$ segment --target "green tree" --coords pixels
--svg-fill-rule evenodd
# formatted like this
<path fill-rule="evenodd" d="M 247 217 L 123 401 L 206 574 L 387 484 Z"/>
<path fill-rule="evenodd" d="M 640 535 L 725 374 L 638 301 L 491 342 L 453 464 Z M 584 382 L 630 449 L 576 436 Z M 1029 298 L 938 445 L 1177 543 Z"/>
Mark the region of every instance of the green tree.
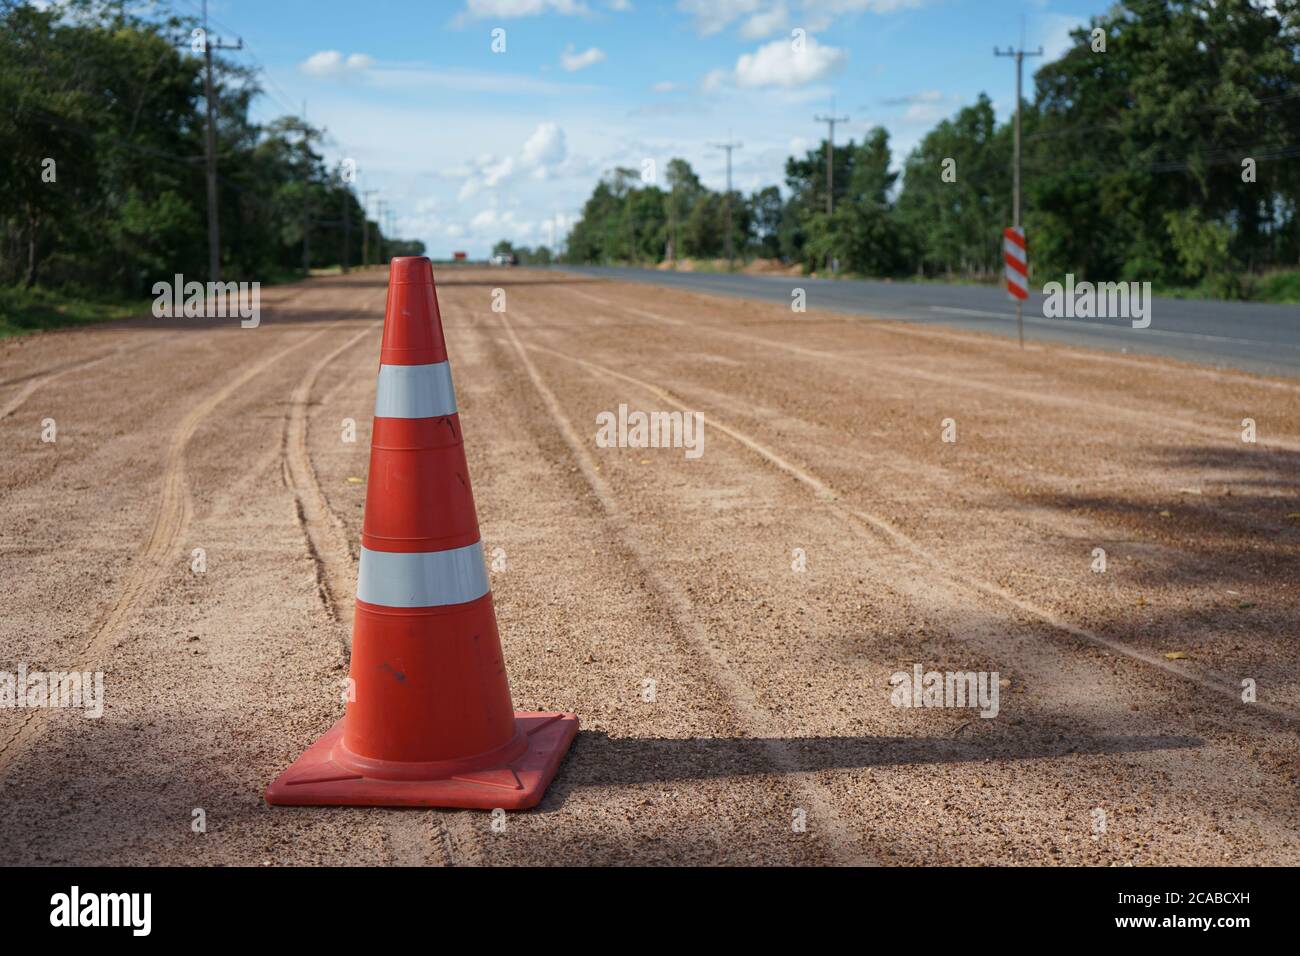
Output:
<path fill-rule="evenodd" d="M 989 276 L 1001 272 L 1001 230 L 1011 224 L 1012 146 L 1010 126 L 998 127 L 990 98 L 981 93 L 974 105 L 961 109 L 954 118 L 944 120 L 924 137 L 905 162 L 903 188 L 897 204 L 899 222 L 918 253 L 912 268 L 931 274 Z"/>
<path fill-rule="evenodd" d="M 1036 109 L 1026 131 L 1027 225 L 1041 262 L 1051 271 L 1070 271 L 1085 276 L 1175 281 L 1203 277 L 1210 264 L 1202 260 L 1199 277 L 1189 275 L 1186 255 L 1189 222 L 1216 223 L 1228 232 L 1228 270 L 1295 262 L 1300 249 L 1296 218 L 1300 171 L 1289 157 L 1300 122 L 1300 57 L 1300 7 L 1295 0 L 1281 0 L 1268 6 L 1246 0 L 1127 0 L 1092 22 L 1105 35 L 1106 52 L 1094 52 L 1090 30 L 1076 30 L 1071 50 L 1036 73 Z M 1247 181 L 1242 164 L 1248 158 L 1256 162 L 1257 181 Z"/>

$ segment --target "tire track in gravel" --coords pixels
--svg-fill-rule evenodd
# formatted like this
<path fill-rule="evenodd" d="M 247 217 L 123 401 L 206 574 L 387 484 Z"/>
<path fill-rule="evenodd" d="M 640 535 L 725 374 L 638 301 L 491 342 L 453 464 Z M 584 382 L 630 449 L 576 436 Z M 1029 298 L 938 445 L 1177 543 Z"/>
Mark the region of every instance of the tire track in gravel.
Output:
<path fill-rule="evenodd" d="M 296 515 L 315 568 L 318 594 L 330 618 L 344 628 L 340 636 L 344 654 L 351 656 L 351 624 L 357 568 L 344 523 L 327 501 L 308 449 L 309 409 L 316 382 L 326 368 L 365 337 L 383 331 L 382 318 L 353 335 L 313 365 L 295 387 L 284 421 L 282 444 L 283 478 L 295 499 Z M 435 845 L 445 866 L 480 861 L 473 831 L 461 814 L 448 814 L 444 825 L 436 810 L 393 810 L 381 808 L 372 812 L 384 814 L 385 846 L 393 865 L 428 866 L 430 845 Z M 456 847 L 465 848 L 458 858 Z"/>
<path fill-rule="evenodd" d="M 1087 542 L 1089 548 L 1106 541 L 1128 546 L 1171 562 L 1176 560 L 1184 569 L 1202 574 L 1208 582 L 1219 569 L 1218 559 L 1209 556 L 1198 558 L 1184 550 L 1162 542 L 1123 538 L 1125 530 L 1062 514 L 1043 507 L 1017 502 L 1015 513 L 1021 524 L 1034 528 L 1040 542 L 1066 537 L 1067 530 L 1078 542 Z M 870 452 L 849 445 L 840 451 L 843 463 L 853 462 L 888 470 L 900 487 L 913 488 L 925 485 L 941 489 L 944 494 L 953 494 L 962 483 L 970 480 L 970 476 L 890 448 L 873 448 Z M 1249 507 L 1234 508 L 1216 499 L 1214 507 L 1215 515 L 1248 535 L 1259 532 L 1259 524 Z M 724 400 L 728 411 L 741 419 L 753 408 L 746 396 L 714 394 L 715 407 Z M 1029 571 L 1008 569 L 1007 574 L 1034 576 Z M 1034 473 L 1041 480 L 1047 476 L 1041 468 Z M 1176 481 L 1168 481 L 1171 490 L 1180 484 Z M 1103 480 L 1092 482 L 1093 487 L 1105 484 Z"/>
<path fill-rule="evenodd" d="M 310 398 L 316 382 L 323 370 L 364 337 L 382 329 L 381 321 L 372 324 L 350 337 L 308 369 L 293 391 L 283 424 L 281 447 L 282 475 L 285 484 L 294 495 L 298 522 L 302 530 L 314 565 L 318 591 L 323 605 L 332 620 L 347 625 L 353 603 L 347 596 L 355 582 L 354 565 L 344 525 L 327 503 L 308 452 L 307 439 Z M 350 642 L 344 639 L 344 649 L 350 651 Z"/>
<path fill-rule="evenodd" d="M 328 328 L 300 337 L 282 349 L 262 358 L 192 408 L 174 430 L 164 461 L 158 506 L 145 543 L 130 568 L 112 604 L 81 648 L 77 670 L 92 670 L 137 606 L 152 593 L 167 572 L 167 565 L 190 519 L 191 507 L 185 476 L 185 448 L 204 419 L 240 388 L 287 355 L 323 335 Z M 30 708 L 7 740 L 0 744 L 0 774 L 24 746 L 39 733 L 48 712 L 48 708 Z"/>
<path fill-rule="evenodd" d="M 845 503 L 842 495 L 825 481 L 749 435 L 709 414 L 706 421 L 713 427 L 814 492 L 818 498 L 858 528 L 908 553 L 946 581 L 946 586 L 968 593 L 972 591 L 981 593 L 1036 619 L 1057 631 L 1131 659 L 1240 702 L 1240 686 L 1218 675 L 1193 673 L 1159 657 L 1075 624 L 1004 587 L 984 581 L 965 570 L 955 568 L 900 530 L 888 519 Z M 662 387 L 587 359 L 580 359 L 550 347 L 531 345 L 534 349 L 639 387 L 679 410 L 689 413 L 701 408 L 700 403 L 688 403 Z M 1300 721 L 1300 715 L 1290 709 L 1256 701 L 1248 713 L 1261 711 L 1288 722 Z"/>
<path fill-rule="evenodd" d="M 0 387 L 25 381 L 25 386 L 17 391 L 4 405 L 0 406 L 0 421 L 6 418 L 25 403 L 35 391 L 57 380 L 67 373 L 84 369 L 98 364 L 110 358 L 117 357 L 125 351 L 124 347 L 102 353 L 88 359 L 66 363 L 47 370 L 1 383 Z"/>
<path fill-rule="evenodd" d="M 1229 432 L 1183 418 L 1090 400 L 1048 394 L 1004 385 L 906 367 L 896 363 L 889 366 L 889 373 L 937 385 L 971 389 L 1074 412 L 1084 407 L 1159 429 L 1169 429 L 1210 441 L 1222 441 Z M 862 367 L 861 356 L 791 344 L 762 336 L 700 323 L 689 322 L 592 294 L 579 289 L 569 289 L 571 293 L 603 306 L 616 308 L 660 323 L 730 338 L 765 348 L 777 349 L 808 358 Z M 1300 441 L 1272 437 L 1258 442 L 1262 448 L 1275 448 L 1295 452 L 1300 451 Z"/>
<path fill-rule="evenodd" d="M 914 482 L 930 483 L 951 491 L 953 481 L 967 481 L 973 477 L 969 472 L 951 473 L 944 467 L 918 460 L 894 450 L 885 449 L 870 456 L 871 463 L 878 468 L 885 462 L 901 478 L 906 477 L 909 483 L 898 487 L 911 487 Z M 1246 539 L 1264 530 L 1248 502 L 1233 508 L 1234 497 L 1215 497 L 1212 507 L 1216 520 L 1229 524 Z M 1186 552 L 1163 545 L 1146 542 L 1142 546 L 1147 552 L 1175 558 L 1184 570 L 1194 569 L 1206 573 L 1209 580 L 1219 566 L 1217 557 L 1207 557 L 1199 560 Z M 873 370 L 881 368 L 879 361 L 858 363 L 853 356 L 868 358 L 873 354 L 871 350 L 853 350 L 837 353 L 821 350 L 803 350 L 791 345 L 788 349 L 798 352 L 815 351 L 818 358 L 831 358 L 851 364 L 851 371 L 868 374 L 878 374 Z M 1037 528 L 1041 539 L 1059 536 L 1062 517 L 1058 514 L 1034 514 L 1020 510 L 1018 514 L 1022 521 Z M 1039 468 L 1034 474 L 1041 482 L 1053 477 L 1062 483 L 1062 493 L 1069 495 L 1069 476 L 1053 476 Z M 1112 525 L 1100 525 L 1093 531 L 1093 538 L 1113 538 L 1119 532 Z M 1218 678 L 1224 691 L 1230 686 L 1235 696 L 1240 696 L 1240 688 L 1236 678 L 1225 680 L 1221 669 Z M 727 402 L 733 414 L 746 418 L 745 398 Z M 1068 630 L 1070 616 L 1047 610 L 1039 603 L 1038 610 L 1056 614 L 1056 627 Z M 784 343 L 774 342 L 762 336 L 746 336 L 740 333 L 739 338 L 756 343 L 769 344 L 787 348 Z M 1147 413 L 1151 427 L 1162 428 L 1166 420 L 1164 413 Z M 1260 453 L 1266 455 L 1275 451 L 1267 445 L 1287 445 L 1287 440 L 1270 440 L 1261 443 Z M 650 318 L 658 314 L 613 302 L 618 307 Z M 1170 494 L 1184 494 L 1187 490 L 1171 479 L 1166 490 Z M 682 320 L 662 315 L 657 321 L 679 328 L 683 326 Z M 1225 436 L 1219 430 L 1203 433 L 1223 444 Z M 946 376 L 929 373 L 929 378 L 938 384 L 950 381 Z M 1210 674 L 1199 664 L 1184 662 L 1190 670 Z M 1263 380 L 1259 383 L 1246 376 L 1240 376 L 1238 380 L 1251 384 L 1275 384 Z M 880 375 L 891 375 L 899 369 L 891 363 Z M 712 399 L 715 409 L 724 396 L 715 392 Z M 1033 595 L 1016 595 L 1016 599 L 1034 601 Z M 868 457 L 849 448 L 844 454 Z M 975 337 L 962 335 L 960 340 L 975 342 Z M 995 479 L 994 484 L 1007 490 L 1002 481 Z M 1075 350 L 1068 350 L 1071 361 L 1077 356 Z M 979 481 L 988 484 L 987 476 L 979 475 Z M 1159 667 L 1165 663 L 1161 657 L 1155 657 Z M 711 330 L 727 332 L 714 326 L 706 326 Z M 579 290 L 573 290 L 578 294 L 593 297 Z M 1062 393 L 1070 392 L 1069 388 L 1061 388 Z M 1013 584 L 1010 594 L 1018 590 Z M 1199 370 L 1215 375 L 1211 370 Z M 1010 569 L 1009 574 L 1021 573 Z M 952 380 L 960 384 L 966 380 Z"/>
<path fill-rule="evenodd" d="M 714 681 L 725 695 L 732 710 L 760 741 L 772 766 L 791 779 L 807 801 L 810 810 L 817 818 L 829 821 L 828 832 L 834 835 L 827 844 L 839 863 L 851 865 L 879 865 L 879 860 L 847 836 L 855 831 L 848 826 L 818 783 L 802 772 L 801 763 L 790 742 L 781 738 L 779 729 L 757 702 L 742 678 L 729 668 L 724 657 L 715 647 L 693 613 L 688 600 L 662 573 L 640 542 L 609 483 L 601 474 L 556 397 L 541 375 L 506 314 L 502 313 L 500 322 L 523 367 L 561 435 L 586 482 L 604 510 L 622 544 L 644 576 L 647 587 L 665 605 L 678 628 L 710 670 Z"/>

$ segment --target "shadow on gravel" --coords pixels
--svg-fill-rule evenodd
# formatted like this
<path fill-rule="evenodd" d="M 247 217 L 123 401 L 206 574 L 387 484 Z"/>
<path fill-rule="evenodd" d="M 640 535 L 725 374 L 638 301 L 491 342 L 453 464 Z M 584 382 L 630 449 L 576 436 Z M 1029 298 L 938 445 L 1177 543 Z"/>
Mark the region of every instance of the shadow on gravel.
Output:
<path fill-rule="evenodd" d="M 1179 484 L 1179 490 L 1171 491 L 1140 484 L 1103 494 L 1040 493 L 1026 497 L 1035 506 L 1094 517 L 1115 532 L 1091 543 L 1106 548 L 1109 556 L 1130 556 L 1133 564 L 1124 573 L 1140 584 L 1208 585 L 1213 584 L 1287 587 L 1300 573 L 1300 498 L 1300 453 L 1245 445 L 1240 449 L 1211 446 L 1155 449 L 1146 462 L 1151 474 Z"/>
<path fill-rule="evenodd" d="M 963 740 L 950 737 L 877 737 L 873 736 L 762 738 L 613 738 L 603 732 L 581 731 L 549 794 L 545 805 L 558 805 L 563 795 L 579 787 L 628 785 L 786 773 L 771 762 L 769 743 L 781 747 L 794 765 L 789 771 L 796 773 L 889 766 L 1032 760 L 1096 754 L 1114 755 L 1197 748 L 1205 743 L 1200 738 L 1184 736 L 1074 736 L 1037 740 Z"/>

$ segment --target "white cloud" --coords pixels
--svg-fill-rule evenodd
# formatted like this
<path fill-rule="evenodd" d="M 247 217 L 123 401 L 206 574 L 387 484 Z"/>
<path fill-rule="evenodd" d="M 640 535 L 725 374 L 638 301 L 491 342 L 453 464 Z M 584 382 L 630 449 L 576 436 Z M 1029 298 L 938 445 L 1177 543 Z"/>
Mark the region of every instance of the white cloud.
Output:
<path fill-rule="evenodd" d="M 592 92 L 598 88 L 589 84 L 557 82 L 526 74 L 458 69 L 434 69 L 423 63 L 412 62 L 408 63 L 386 63 L 370 70 L 367 74 L 368 84 L 379 89 L 426 91 L 431 88 L 470 93 L 497 93 L 519 95 L 580 95 Z"/>
<path fill-rule="evenodd" d="M 633 6 L 630 0 L 609 0 L 608 6 L 612 11 L 619 12 L 629 12 L 633 10 Z"/>
<path fill-rule="evenodd" d="M 653 92 L 660 93 L 670 93 L 675 91 L 679 88 L 677 84 L 671 81 L 661 81 L 653 84 L 650 88 Z"/>
<path fill-rule="evenodd" d="M 883 98 L 878 101 L 883 106 L 896 108 L 904 107 L 901 113 L 891 111 L 904 127 L 931 127 L 937 122 L 950 116 L 964 104 L 960 95 L 943 93 L 937 89 L 929 89 L 899 96 Z M 869 107 L 864 105 L 860 108 L 866 111 Z"/>
<path fill-rule="evenodd" d="M 555 122 L 542 122 L 523 145 L 522 156 L 523 161 L 530 166 L 554 166 L 562 162 L 566 156 L 566 146 L 564 132 Z"/>
<path fill-rule="evenodd" d="M 1046 13 L 1036 19 L 1039 42 L 1044 51 L 1044 62 L 1049 62 L 1060 57 L 1071 48 L 1074 42 L 1070 35 L 1071 31 L 1088 25 L 1086 18 L 1059 13 Z"/>
<path fill-rule="evenodd" d="M 465 173 L 465 180 L 457 196 L 458 200 L 463 201 L 472 198 L 484 189 L 495 189 L 516 172 L 516 165 L 514 159 L 510 157 L 498 160 L 495 156 L 484 156 Z"/>
<path fill-rule="evenodd" d="M 696 29 L 703 35 L 712 35 L 724 29 L 732 22 L 743 17 L 751 17 L 762 12 L 766 5 L 763 0 L 679 0 L 678 9 L 694 16 Z"/>
<path fill-rule="evenodd" d="M 724 87 L 730 75 L 729 71 L 719 68 L 711 71 L 704 77 L 701 83 L 701 89 L 706 93 L 714 92 Z"/>
<path fill-rule="evenodd" d="M 502 238 L 506 238 L 516 242 L 529 239 L 538 232 L 538 224 L 532 221 L 518 220 L 512 210 L 499 211 L 495 208 L 487 208 L 479 212 L 470 220 L 468 229 L 462 229 L 460 235 L 470 235 L 486 244 L 490 244 Z"/>
<path fill-rule="evenodd" d="M 772 88 L 792 89 L 822 80 L 841 69 L 848 58 L 846 51 L 819 43 L 814 36 L 807 36 L 799 50 L 787 39 L 775 40 L 739 57 L 733 71 L 715 69 L 705 76 L 702 86 L 705 92 L 712 92 L 722 88 L 729 80 L 742 89 Z"/>
<path fill-rule="evenodd" d="M 931 124 L 945 117 L 949 111 L 939 104 L 930 102 L 917 102 L 910 105 L 903 115 L 905 122 Z"/>
<path fill-rule="evenodd" d="M 894 106 L 902 106 L 937 102 L 943 99 L 942 93 L 936 89 L 931 89 L 901 96 L 882 99 L 880 102 L 885 105 Z"/>
<path fill-rule="evenodd" d="M 785 28 L 788 22 L 788 11 L 784 2 L 778 2 L 769 9 L 754 14 L 747 19 L 742 26 L 740 32 L 741 37 L 749 40 L 765 38 Z"/>
<path fill-rule="evenodd" d="M 588 12 L 587 7 L 579 0 L 467 0 L 465 9 L 461 15 L 461 19 L 484 19 L 489 18 L 504 19 L 539 15 L 549 12 L 553 12 L 563 15 L 576 15 Z"/>
<path fill-rule="evenodd" d="M 803 9 L 806 28 L 814 31 L 827 29 L 837 17 L 867 12 L 882 14 L 920 7 L 930 0 L 803 0 Z"/>
<path fill-rule="evenodd" d="M 470 200 L 484 190 L 495 190 L 503 186 L 516 176 L 529 175 L 537 179 L 545 179 L 566 169 L 567 147 L 563 130 L 555 122 L 543 122 L 538 125 L 524 143 L 518 156 L 497 157 L 493 155 L 483 155 L 460 173 L 464 180 L 457 196 L 459 201 Z"/>
<path fill-rule="evenodd" d="M 345 57 L 339 50 L 325 50 L 314 53 L 299 65 L 300 71 L 315 76 L 336 78 L 365 71 L 374 65 L 374 61 L 370 56 L 360 53 L 353 53 Z"/>
<path fill-rule="evenodd" d="M 607 55 L 600 48 L 592 47 L 580 53 L 575 52 L 574 46 L 570 43 L 561 55 L 561 65 L 565 71 L 574 72 L 604 61 Z"/>
<path fill-rule="evenodd" d="M 737 21 L 741 23 L 740 32 L 744 39 L 760 39 L 783 29 L 790 21 L 787 0 L 678 0 L 677 9 L 692 16 L 696 30 L 706 36 L 718 33 Z M 920 6 L 930 0 L 801 0 L 798 25 L 810 31 L 826 30 L 837 17 L 867 12 L 883 14 Z"/>

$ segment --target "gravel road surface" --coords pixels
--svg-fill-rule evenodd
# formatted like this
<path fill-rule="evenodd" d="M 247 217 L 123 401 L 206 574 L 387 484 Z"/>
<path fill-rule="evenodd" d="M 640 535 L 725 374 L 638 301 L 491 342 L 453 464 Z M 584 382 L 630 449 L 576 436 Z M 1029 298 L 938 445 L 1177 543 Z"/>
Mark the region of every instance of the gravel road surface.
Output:
<path fill-rule="evenodd" d="M 494 826 L 485 812 L 266 807 L 261 790 L 341 714 L 386 277 L 379 269 L 264 290 L 262 323 L 153 319 L 0 342 L 0 670 L 104 672 L 104 714 L 92 720 L 71 709 L 0 709 L 0 843 L 6 863 L 37 864 L 1300 864 L 1300 656 L 1300 382 L 1049 342 L 1035 334 L 1023 352 L 998 335 L 828 311 L 811 294 L 808 308 L 558 272 L 456 268 L 435 272 L 512 690 L 519 709 L 576 710 L 584 727 L 541 807 Z M 702 447 L 600 447 L 599 421 L 619 410 L 703 415 Z M 983 673 L 997 706 L 900 706 L 891 677 L 920 671 Z"/>

